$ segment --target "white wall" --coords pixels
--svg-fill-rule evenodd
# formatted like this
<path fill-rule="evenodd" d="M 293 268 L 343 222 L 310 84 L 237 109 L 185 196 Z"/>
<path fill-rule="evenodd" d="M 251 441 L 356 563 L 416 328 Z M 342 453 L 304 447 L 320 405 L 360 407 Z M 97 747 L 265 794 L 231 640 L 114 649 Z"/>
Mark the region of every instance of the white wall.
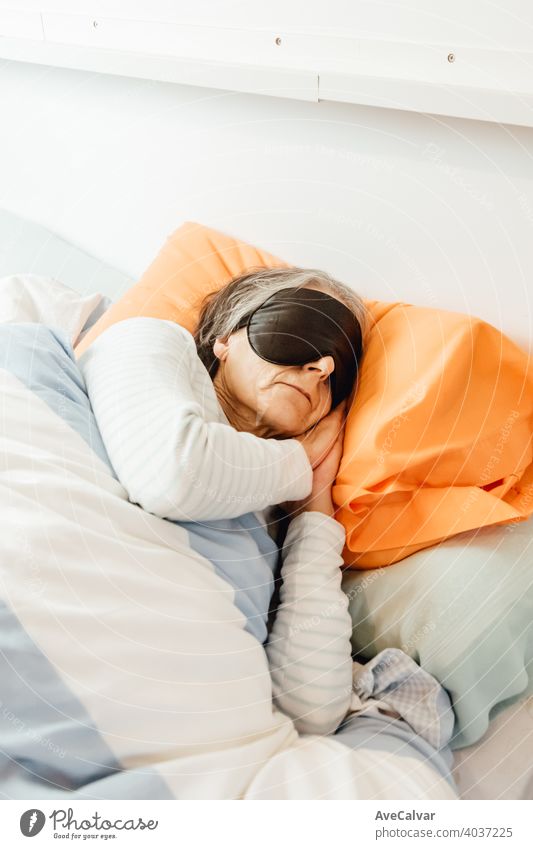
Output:
<path fill-rule="evenodd" d="M 7 62 L 0 63 L 0 205 L 42 223 L 135 276 L 142 272 L 168 233 L 186 218 L 199 221 L 250 240 L 297 264 L 323 267 L 370 297 L 430 304 L 477 314 L 502 328 L 521 343 L 533 338 L 531 301 L 533 292 L 533 129 L 342 104 L 298 102 Z"/>

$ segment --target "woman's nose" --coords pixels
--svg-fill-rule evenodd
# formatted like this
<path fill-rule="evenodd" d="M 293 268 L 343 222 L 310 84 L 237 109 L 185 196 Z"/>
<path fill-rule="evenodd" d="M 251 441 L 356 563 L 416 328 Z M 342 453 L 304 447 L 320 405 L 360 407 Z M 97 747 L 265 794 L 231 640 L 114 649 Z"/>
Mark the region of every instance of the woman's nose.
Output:
<path fill-rule="evenodd" d="M 332 356 L 326 355 L 315 361 L 308 363 L 304 366 L 304 370 L 313 371 L 318 370 L 320 373 L 320 379 L 323 380 L 327 379 L 334 370 L 335 366 L 334 360 Z"/>

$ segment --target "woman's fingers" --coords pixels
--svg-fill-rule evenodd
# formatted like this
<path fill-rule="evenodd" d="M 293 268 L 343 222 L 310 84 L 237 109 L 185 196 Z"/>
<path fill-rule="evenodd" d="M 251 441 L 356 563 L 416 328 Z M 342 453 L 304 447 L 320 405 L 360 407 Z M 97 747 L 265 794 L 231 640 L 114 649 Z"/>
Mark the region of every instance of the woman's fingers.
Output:
<path fill-rule="evenodd" d="M 339 468 L 342 455 L 343 441 L 343 432 L 341 431 L 338 435 L 329 452 L 321 462 L 314 470 L 314 475 L 315 479 L 320 478 L 321 482 L 329 481 L 332 486 L 335 479 Z"/>
<path fill-rule="evenodd" d="M 346 405 L 344 401 L 334 410 L 315 425 L 313 429 L 297 437 L 306 451 L 309 460 L 313 468 L 320 464 L 332 449 L 339 437 L 343 434 L 346 411 Z"/>

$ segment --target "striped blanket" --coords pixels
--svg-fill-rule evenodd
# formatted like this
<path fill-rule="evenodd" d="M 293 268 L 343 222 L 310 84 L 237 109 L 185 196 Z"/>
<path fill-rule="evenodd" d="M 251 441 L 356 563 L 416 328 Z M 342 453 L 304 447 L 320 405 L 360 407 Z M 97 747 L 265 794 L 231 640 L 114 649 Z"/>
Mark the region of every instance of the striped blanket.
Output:
<path fill-rule="evenodd" d="M 401 752 L 359 741 L 355 748 L 338 739 L 298 736 L 291 721 L 272 706 L 270 675 L 263 645 L 277 553 L 274 543 L 250 516 L 208 523 L 174 523 L 155 517 L 129 502 L 109 463 L 69 342 L 57 331 L 38 324 L 0 325 L 0 359 L 2 448 L 0 466 L 1 516 L 0 655 L 0 797 L 22 799 L 189 798 L 455 798 L 451 787 L 428 762 L 411 757 L 409 745 Z"/>

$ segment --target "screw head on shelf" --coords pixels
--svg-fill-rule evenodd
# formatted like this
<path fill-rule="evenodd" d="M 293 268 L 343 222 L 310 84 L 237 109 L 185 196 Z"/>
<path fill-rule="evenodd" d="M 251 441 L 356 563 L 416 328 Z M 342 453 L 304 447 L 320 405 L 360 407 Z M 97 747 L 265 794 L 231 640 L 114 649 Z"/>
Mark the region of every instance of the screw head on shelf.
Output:
<path fill-rule="evenodd" d="M 453 63 L 455 60 L 455 54 L 453 53 L 449 53 L 447 59 L 449 63 Z"/>

